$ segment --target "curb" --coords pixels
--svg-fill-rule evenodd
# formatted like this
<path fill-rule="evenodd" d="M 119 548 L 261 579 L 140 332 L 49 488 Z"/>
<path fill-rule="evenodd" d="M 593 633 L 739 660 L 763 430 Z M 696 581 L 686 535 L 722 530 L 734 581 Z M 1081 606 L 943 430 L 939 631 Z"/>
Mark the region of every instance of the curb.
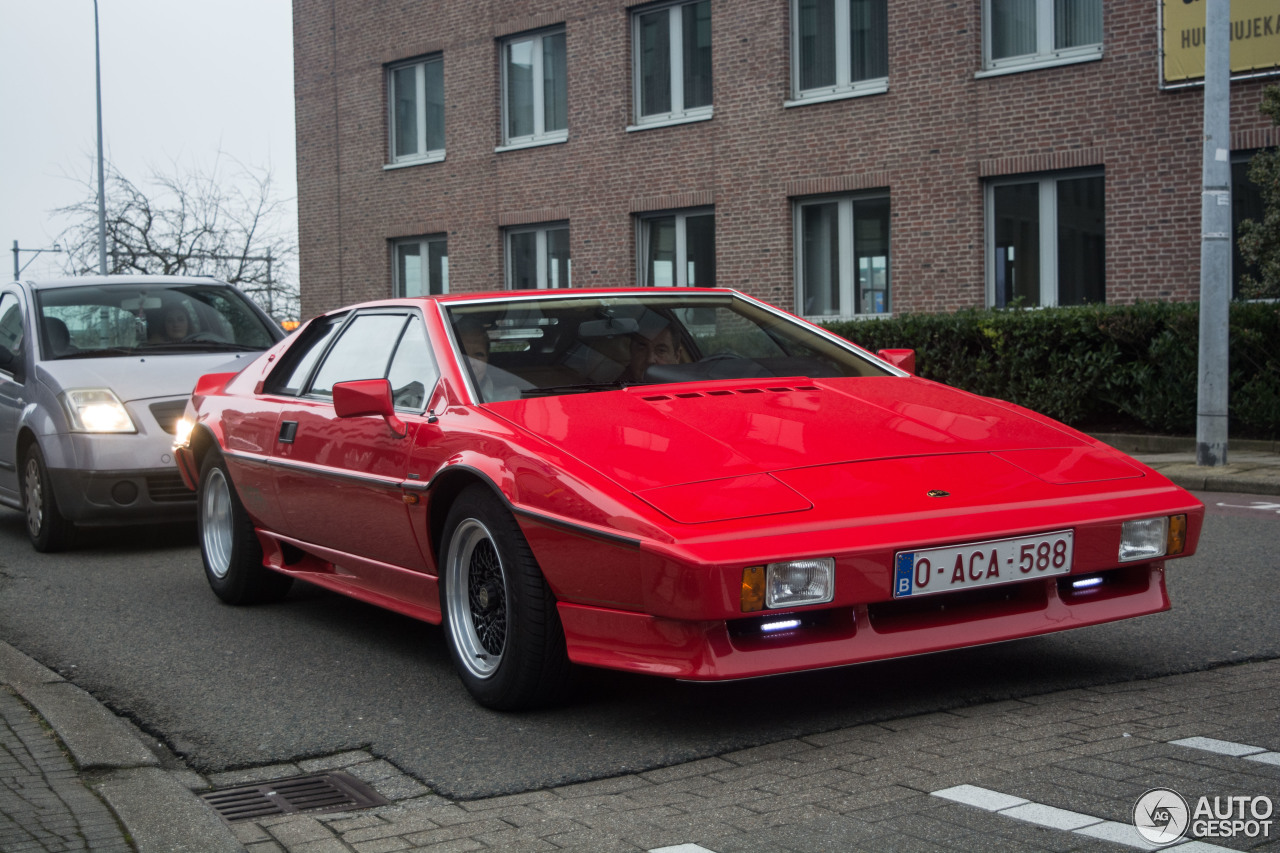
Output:
<path fill-rule="evenodd" d="M 176 775 L 163 769 L 158 758 L 123 721 L 87 693 L 8 644 L 0 640 L 0 683 L 8 685 L 50 726 L 68 752 L 85 785 L 105 801 L 129 833 L 139 853 L 241 853 L 245 850 L 229 829 Z M 87 779 L 83 771 L 93 771 Z"/>

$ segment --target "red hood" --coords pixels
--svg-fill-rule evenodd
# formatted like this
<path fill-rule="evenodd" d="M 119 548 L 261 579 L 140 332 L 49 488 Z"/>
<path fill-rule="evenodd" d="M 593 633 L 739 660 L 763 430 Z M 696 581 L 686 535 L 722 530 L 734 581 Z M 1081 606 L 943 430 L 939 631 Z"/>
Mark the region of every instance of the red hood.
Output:
<path fill-rule="evenodd" d="M 546 397 L 493 405 L 492 410 L 585 463 L 634 493 L 736 477 L 747 502 L 758 498 L 751 484 L 779 494 L 762 476 L 791 469 L 893 458 L 1054 448 L 1077 455 L 1093 455 L 1089 445 L 1071 433 L 1051 427 L 987 399 L 916 378 L 876 377 L 818 380 L 738 381 L 630 388 L 623 391 Z M 1006 461 L 1044 478 L 1049 460 L 1005 453 Z M 1140 473 L 1129 467 L 1128 477 Z"/>

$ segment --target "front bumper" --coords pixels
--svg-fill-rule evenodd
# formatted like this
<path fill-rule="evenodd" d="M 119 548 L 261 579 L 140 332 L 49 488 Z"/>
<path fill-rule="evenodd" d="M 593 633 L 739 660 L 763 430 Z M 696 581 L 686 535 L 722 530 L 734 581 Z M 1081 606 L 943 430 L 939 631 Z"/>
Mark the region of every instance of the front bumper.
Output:
<path fill-rule="evenodd" d="M 195 494 L 185 487 L 176 466 L 162 468 L 125 470 L 102 470 L 86 471 L 62 468 L 49 468 L 49 474 L 59 509 L 68 520 L 83 526 L 130 524 L 152 521 L 189 520 L 195 518 Z"/>
<path fill-rule="evenodd" d="M 1012 640 L 1160 612 L 1170 608 L 1164 580 L 1164 562 L 1128 566 L 1104 572 L 1108 582 L 1084 592 L 1071 588 L 1072 575 L 906 601 L 894 601 L 787 613 L 771 612 L 763 617 L 722 621 L 691 621 L 662 618 L 646 614 L 564 603 L 558 605 L 570 659 L 579 664 L 699 681 L 739 679 L 860 663 Z M 764 619 L 777 620 L 801 616 L 800 626 L 773 634 L 763 630 Z"/>

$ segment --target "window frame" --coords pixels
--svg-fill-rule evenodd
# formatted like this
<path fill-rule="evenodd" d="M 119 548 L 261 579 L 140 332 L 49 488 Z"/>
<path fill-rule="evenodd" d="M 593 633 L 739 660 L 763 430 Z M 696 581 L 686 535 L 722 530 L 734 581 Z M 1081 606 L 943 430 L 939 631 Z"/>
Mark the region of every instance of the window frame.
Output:
<path fill-rule="evenodd" d="M 995 59 L 992 55 L 993 16 L 992 0 L 982 0 L 982 67 L 974 76 L 980 78 L 1100 60 L 1103 56 L 1105 37 L 1105 20 L 1102 25 L 1102 33 L 1099 41 L 1091 44 L 1066 48 L 1054 48 L 1054 0 L 1034 0 L 1036 7 L 1036 52 Z M 1105 11 L 1105 3 L 1101 0 L 1097 0 L 1100 14 Z"/>
<path fill-rule="evenodd" d="M 449 294 L 448 242 L 446 234 L 432 234 L 416 237 L 395 239 L 391 241 L 392 295 L 396 298 L 415 298 Z M 444 244 L 445 250 L 443 257 L 444 262 L 441 289 L 438 294 L 432 291 L 432 283 L 430 279 L 430 270 L 427 271 L 428 279 L 426 292 L 412 297 L 407 292 L 406 283 L 402 278 L 400 271 L 399 254 L 401 247 L 417 244 L 419 248 L 419 257 L 429 259 L 431 245 Z"/>
<path fill-rule="evenodd" d="M 511 248 L 511 239 L 513 235 L 535 233 L 535 273 L 536 289 L 541 290 L 567 289 L 572 287 L 572 253 L 566 260 L 569 280 L 564 283 L 553 286 L 550 282 L 551 258 L 548 246 L 548 234 L 553 231 L 563 230 L 570 234 L 570 223 L 566 220 L 560 221 L 508 227 L 503 229 L 504 271 L 504 287 L 508 290 L 516 290 L 514 270 L 514 254 Z"/>
<path fill-rule="evenodd" d="M 685 287 L 691 286 L 704 287 L 714 287 L 716 283 L 700 281 L 691 285 L 688 281 L 688 243 L 687 220 L 691 217 L 712 216 L 712 252 L 714 258 L 714 240 L 715 230 L 714 207 L 709 205 L 693 208 L 647 212 L 636 215 L 636 269 L 638 286 L 649 287 L 659 286 L 650 280 L 648 258 L 651 240 L 651 229 L 654 222 L 666 219 L 674 219 L 675 241 L 675 282 L 670 286 Z"/>
<path fill-rule="evenodd" d="M 893 316 L 892 197 L 888 188 L 869 191 L 792 198 L 794 253 L 794 297 L 795 313 L 811 322 L 820 323 L 836 321 L 887 318 Z M 888 206 L 885 240 L 885 311 L 871 312 L 856 310 L 817 314 L 806 312 L 804 308 L 805 286 L 805 250 L 804 207 L 837 203 L 837 241 L 839 249 L 835 282 L 841 305 L 858 306 L 858 276 L 854 206 L 858 203 L 883 200 Z"/>
<path fill-rule="evenodd" d="M 567 32 L 564 24 L 505 37 L 499 40 L 499 57 L 501 144 L 494 149 L 499 152 L 567 142 L 569 137 L 568 122 L 568 74 L 565 75 L 563 95 L 566 107 L 566 125 L 563 129 L 546 130 L 545 125 L 545 94 L 538 82 L 543 79 L 544 53 L 542 49 L 533 49 L 533 89 L 532 93 L 534 132 L 526 136 L 513 137 L 509 135 L 509 108 L 511 92 L 507 58 L 509 47 L 526 41 L 535 42 L 541 47 L 542 40 L 550 36 L 560 35 L 565 37 L 565 63 L 567 69 Z"/>
<path fill-rule="evenodd" d="M 851 39 L 851 0 L 833 0 L 835 5 L 836 69 L 837 78 L 834 85 L 801 90 L 801 36 L 799 22 L 799 0 L 790 0 L 790 67 L 791 81 L 790 98 L 783 106 L 790 107 L 885 93 L 889 87 L 888 71 L 884 76 L 859 80 L 852 79 L 853 49 Z M 882 0 L 885 5 L 886 28 L 884 33 L 886 58 L 888 51 L 888 0 Z"/>
<path fill-rule="evenodd" d="M 1039 304 L 1028 308 L 1059 307 L 1060 280 L 1058 210 L 1058 181 L 1097 178 L 1103 179 L 1103 217 L 1106 213 L 1105 170 L 1102 166 L 1084 169 L 1003 176 L 985 180 L 983 187 L 983 237 L 985 293 L 986 306 L 990 308 L 997 306 L 995 203 L 994 193 L 997 187 L 1034 183 L 1038 185 L 1038 216 L 1037 223 L 1040 233 L 1038 250 L 1040 254 L 1039 272 L 1040 282 Z M 1103 280 L 1103 305 L 1106 301 L 1107 283 Z M 1104 224 L 1103 243 L 1105 252 L 1106 232 Z M 1053 188 L 1046 193 L 1046 187 Z"/>
<path fill-rule="evenodd" d="M 710 120 L 714 112 L 714 52 L 712 66 L 712 84 L 713 98 L 711 104 L 689 108 L 684 105 L 684 31 L 682 8 L 709 0 L 672 0 L 668 2 L 646 5 L 630 10 L 632 73 L 633 124 L 626 129 L 630 132 L 645 129 Z M 642 16 L 667 9 L 670 52 L 669 64 L 671 109 L 665 113 L 643 114 L 643 79 L 642 54 L 640 47 Z"/>
<path fill-rule="evenodd" d="M 443 104 L 443 53 L 437 53 L 385 65 L 385 88 L 387 99 L 388 160 L 383 169 L 391 169 L 444 161 L 447 148 L 427 149 L 427 112 L 426 69 L 429 64 L 439 63 L 441 76 L 441 98 Z M 397 152 L 396 95 L 395 81 L 396 73 L 409 68 L 415 68 L 416 90 L 415 102 L 416 130 L 420 142 L 418 150 L 412 153 L 401 154 Z M 442 140 L 445 129 L 443 125 L 440 129 Z"/>

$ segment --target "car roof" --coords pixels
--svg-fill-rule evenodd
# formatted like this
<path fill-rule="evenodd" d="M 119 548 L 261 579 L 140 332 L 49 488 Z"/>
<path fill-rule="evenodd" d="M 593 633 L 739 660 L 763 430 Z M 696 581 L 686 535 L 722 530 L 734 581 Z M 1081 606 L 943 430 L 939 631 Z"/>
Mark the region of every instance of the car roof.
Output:
<path fill-rule="evenodd" d="M 26 280 L 22 282 L 34 290 L 56 288 L 146 284 L 154 286 L 169 286 L 195 284 L 211 284 L 227 286 L 227 282 L 208 276 L 142 275 L 111 275 L 107 276 L 83 276 L 36 280 Z"/>
<path fill-rule="evenodd" d="M 608 296 L 639 296 L 648 297 L 668 295 L 684 296 L 695 295 L 730 295 L 750 298 L 740 291 L 730 288 L 664 287 L 631 286 L 611 288 L 568 288 L 513 290 L 467 292 L 371 300 L 348 304 L 325 311 L 319 316 L 327 316 L 363 308 L 434 304 L 447 305 L 480 302 L 503 302 L 529 300 L 563 299 Z"/>

